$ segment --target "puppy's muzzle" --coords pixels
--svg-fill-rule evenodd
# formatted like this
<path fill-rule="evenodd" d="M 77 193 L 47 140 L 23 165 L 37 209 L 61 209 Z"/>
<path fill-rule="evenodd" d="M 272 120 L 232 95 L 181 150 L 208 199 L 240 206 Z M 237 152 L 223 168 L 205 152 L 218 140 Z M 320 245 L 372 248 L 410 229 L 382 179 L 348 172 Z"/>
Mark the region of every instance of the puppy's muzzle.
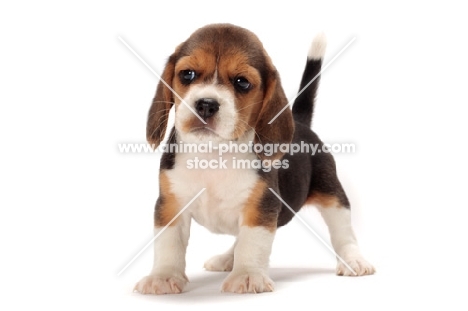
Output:
<path fill-rule="evenodd" d="M 197 100 L 195 104 L 195 108 L 197 113 L 205 120 L 206 120 L 216 114 L 219 110 L 220 105 L 217 101 L 217 100 L 210 98 L 202 98 L 198 100 Z"/>

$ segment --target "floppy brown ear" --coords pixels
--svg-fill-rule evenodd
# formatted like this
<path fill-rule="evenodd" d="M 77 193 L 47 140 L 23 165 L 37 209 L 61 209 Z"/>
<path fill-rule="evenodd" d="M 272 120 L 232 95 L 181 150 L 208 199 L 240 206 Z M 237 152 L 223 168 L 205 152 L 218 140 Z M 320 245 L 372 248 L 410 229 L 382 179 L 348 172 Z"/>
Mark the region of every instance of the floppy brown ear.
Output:
<path fill-rule="evenodd" d="M 266 79 L 263 104 L 255 128 L 256 134 L 254 141 L 255 144 L 261 144 L 265 146 L 267 144 L 290 144 L 292 140 L 294 132 L 294 123 L 290 107 L 288 107 L 278 115 L 283 108 L 289 103 L 281 86 L 279 76 L 276 70 L 273 66 Z M 269 160 L 280 159 L 284 154 L 278 151 L 278 152 L 268 156 L 263 152 L 257 154 L 262 160 L 269 159 Z M 267 124 L 271 121 L 271 124 Z"/>
<path fill-rule="evenodd" d="M 149 111 L 146 130 L 146 134 L 147 140 L 154 148 L 158 147 L 164 138 L 166 130 L 170 110 L 174 103 L 174 97 L 172 91 L 160 80 L 157 87 L 156 93 Z M 169 58 L 161 78 L 165 82 L 172 88 L 172 83 L 174 76 L 176 57 L 176 52 Z"/>

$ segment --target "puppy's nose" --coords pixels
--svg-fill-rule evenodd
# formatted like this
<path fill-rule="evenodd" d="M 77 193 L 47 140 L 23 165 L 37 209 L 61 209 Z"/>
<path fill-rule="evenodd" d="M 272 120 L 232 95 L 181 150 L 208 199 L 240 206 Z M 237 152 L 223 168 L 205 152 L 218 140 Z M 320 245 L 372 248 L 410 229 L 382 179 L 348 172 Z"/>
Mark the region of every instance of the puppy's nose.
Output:
<path fill-rule="evenodd" d="M 198 100 L 197 100 L 195 104 L 195 108 L 198 114 L 204 119 L 206 119 L 212 116 L 218 111 L 219 111 L 219 104 L 215 99 L 209 98 L 202 98 Z"/>

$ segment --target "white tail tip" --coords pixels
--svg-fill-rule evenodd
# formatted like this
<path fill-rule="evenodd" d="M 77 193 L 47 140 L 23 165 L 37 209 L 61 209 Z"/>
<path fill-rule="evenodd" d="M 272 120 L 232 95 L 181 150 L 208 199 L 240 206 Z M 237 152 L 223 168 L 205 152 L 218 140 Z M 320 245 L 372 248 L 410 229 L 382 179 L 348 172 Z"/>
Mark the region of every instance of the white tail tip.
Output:
<path fill-rule="evenodd" d="M 313 60 L 318 60 L 323 59 L 326 50 L 327 40 L 326 42 L 326 37 L 324 33 L 319 33 L 313 40 L 310 47 L 308 54 L 308 59 Z"/>

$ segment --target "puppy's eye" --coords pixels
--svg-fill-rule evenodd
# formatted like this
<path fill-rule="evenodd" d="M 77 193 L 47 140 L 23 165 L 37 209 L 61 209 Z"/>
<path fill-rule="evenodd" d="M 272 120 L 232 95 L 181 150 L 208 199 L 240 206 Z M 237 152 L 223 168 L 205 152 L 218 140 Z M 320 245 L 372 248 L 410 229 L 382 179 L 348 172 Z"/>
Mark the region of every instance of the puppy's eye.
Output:
<path fill-rule="evenodd" d="M 233 83 L 236 89 L 241 92 L 246 92 L 250 90 L 252 85 L 251 84 L 246 78 L 242 77 L 238 77 L 234 79 Z"/>
<path fill-rule="evenodd" d="M 195 80 L 196 76 L 196 75 L 195 71 L 191 70 L 182 70 L 179 75 L 182 84 L 189 84 Z"/>

